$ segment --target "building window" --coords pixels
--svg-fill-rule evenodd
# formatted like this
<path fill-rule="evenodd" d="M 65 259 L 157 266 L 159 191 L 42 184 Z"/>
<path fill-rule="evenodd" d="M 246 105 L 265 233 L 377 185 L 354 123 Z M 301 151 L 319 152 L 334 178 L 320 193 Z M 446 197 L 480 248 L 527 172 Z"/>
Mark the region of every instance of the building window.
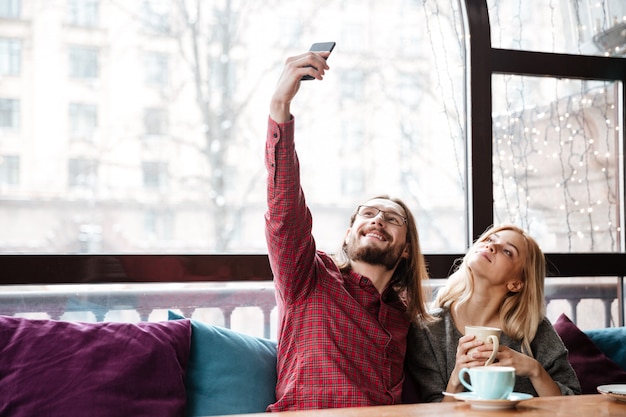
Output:
<path fill-rule="evenodd" d="M 342 98 L 346 99 L 361 100 L 365 97 L 365 93 L 364 89 L 366 80 L 365 74 L 361 70 L 357 69 L 352 70 L 341 75 L 342 80 L 341 87 Z"/>
<path fill-rule="evenodd" d="M 236 90 L 237 64 L 233 59 L 225 61 L 219 57 L 217 58 L 210 59 L 210 76 L 211 88 L 217 91 L 227 91 L 229 94 Z"/>
<path fill-rule="evenodd" d="M 94 189 L 97 179 L 97 161 L 92 159 L 73 158 L 69 160 L 68 167 L 68 183 L 70 187 L 78 187 L 90 189 Z"/>
<path fill-rule="evenodd" d="M 149 210 L 145 213 L 144 220 L 144 230 L 145 234 L 149 239 L 158 240 L 168 240 L 173 238 L 173 214 L 168 211 Z"/>
<path fill-rule="evenodd" d="M 98 253 L 102 251 L 103 234 L 102 226 L 97 224 L 81 224 L 79 227 L 79 233 L 78 238 L 79 242 L 79 246 L 78 253 Z"/>
<path fill-rule="evenodd" d="M 362 170 L 356 169 L 342 169 L 341 186 L 341 190 L 342 194 L 347 195 L 355 196 L 359 195 L 363 193 L 365 188 L 364 185 L 364 175 Z"/>
<path fill-rule="evenodd" d="M 94 27 L 98 25 L 99 0 L 68 0 L 67 13 L 67 22 L 72 25 L 87 27 Z"/>
<path fill-rule="evenodd" d="M 166 162 L 148 161 L 142 162 L 143 180 L 144 187 L 152 189 L 162 189 L 167 187 L 168 181 L 168 166 Z"/>
<path fill-rule="evenodd" d="M 15 129 L 19 128 L 20 112 L 20 101 L 16 99 L 0 99 L 0 128 L 4 128 Z"/>
<path fill-rule="evenodd" d="M 280 30 L 281 35 L 279 36 L 280 44 L 286 47 L 292 47 L 298 44 L 302 35 L 303 29 L 303 25 L 299 18 L 295 14 L 290 16 L 284 16 L 279 19 L 278 29 Z"/>
<path fill-rule="evenodd" d="M 22 44 L 20 39 L 4 38 L 0 38 L 0 75 L 19 75 L 21 70 L 21 56 Z"/>
<path fill-rule="evenodd" d="M 342 151 L 345 153 L 349 153 L 357 151 L 363 147 L 364 145 L 365 128 L 362 121 L 358 120 L 350 120 L 341 125 L 342 133 Z"/>
<path fill-rule="evenodd" d="M 76 103 L 69 103 L 69 131 L 72 137 L 79 137 L 85 140 L 90 140 L 93 138 L 93 134 L 97 126 L 97 108 L 94 104 Z"/>
<path fill-rule="evenodd" d="M 145 54 L 145 80 L 146 84 L 162 87 L 168 85 L 168 55 L 161 53 L 150 52 Z"/>
<path fill-rule="evenodd" d="M 170 17 L 167 10 L 168 2 L 163 0 L 146 0 L 143 4 L 143 20 L 144 28 L 150 31 L 161 33 L 169 33 L 171 29 Z"/>
<path fill-rule="evenodd" d="M 166 135 L 168 132 L 168 115 L 166 110 L 161 108 L 148 108 L 144 110 L 144 128 L 146 135 L 153 136 L 157 136 Z"/>
<path fill-rule="evenodd" d="M 21 12 L 21 0 L 0 0 L 0 18 L 16 19 L 20 18 Z"/>
<path fill-rule="evenodd" d="M 20 161 L 19 156 L 13 155 L 4 155 L 0 157 L 0 185 L 18 185 L 20 177 Z"/>
<path fill-rule="evenodd" d="M 71 46 L 69 54 L 70 75 L 72 78 L 87 79 L 98 78 L 98 49 L 93 47 Z"/>

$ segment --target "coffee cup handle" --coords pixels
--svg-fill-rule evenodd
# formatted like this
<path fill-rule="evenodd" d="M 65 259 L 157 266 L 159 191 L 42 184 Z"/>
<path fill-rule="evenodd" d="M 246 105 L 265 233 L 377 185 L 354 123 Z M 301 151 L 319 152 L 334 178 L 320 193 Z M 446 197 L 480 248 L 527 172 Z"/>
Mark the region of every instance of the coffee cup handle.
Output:
<path fill-rule="evenodd" d="M 460 381 L 468 390 L 473 391 L 471 384 L 465 381 L 465 375 L 467 375 L 469 370 L 469 368 L 462 368 L 459 372 L 459 379 Z"/>
<path fill-rule="evenodd" d="M 488 360 L 486 361 L 485 366 L 491 365 L 495 360 L 499 349 L 499 339 L 497 336 L 493 335 L 489 335 L 486 340 L 490 341 L 493 345 L 493 351 Z"/>

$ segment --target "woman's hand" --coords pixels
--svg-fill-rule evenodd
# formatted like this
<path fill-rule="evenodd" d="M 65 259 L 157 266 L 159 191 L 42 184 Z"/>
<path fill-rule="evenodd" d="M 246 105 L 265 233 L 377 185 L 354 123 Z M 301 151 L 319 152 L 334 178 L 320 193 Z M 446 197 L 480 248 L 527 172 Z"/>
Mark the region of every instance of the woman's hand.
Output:
<path fill-rule="evenodd" d="M 481 357 L 480 350 L 469 352 L 470 350 L 475 348 L 480 349 L 485 347 L 484 342 L 477 340 L 475 335 L 465 335 L 460 338 L 458 344 L 457 348 L 455 366 L 452 372 L 445 391 L 454 393 L 463 391 L 464 387 L 461 383 L 459 377 L 460 370 L 464 368 L 471 368 L 477 366 L 484 366 L 486 360 Z M 453 397 L 445 396 L 442 401 L 452 401 Z"/>
<path fill-rule="evenodd" d="M 505 346 L 500 346 L 497 356 L 497 362 L 494 366 L 509 366 L 515 368 L 516 376 L 528 377 L 530 380 L 535 390 L 539 396 L 552 396 L 561 395 L 560 389 L 551 377 L 538 361 L 531 357 Z"/>
<path fill-rule="evenodd" d="M 506 346 L 500 346 L 496 361 L 498 366 L 508 366 L 516 368 L 516 375 L 530 378 L 539 374 L 537 367 L 541 367 L 535 359 L 512 349 Z"/>

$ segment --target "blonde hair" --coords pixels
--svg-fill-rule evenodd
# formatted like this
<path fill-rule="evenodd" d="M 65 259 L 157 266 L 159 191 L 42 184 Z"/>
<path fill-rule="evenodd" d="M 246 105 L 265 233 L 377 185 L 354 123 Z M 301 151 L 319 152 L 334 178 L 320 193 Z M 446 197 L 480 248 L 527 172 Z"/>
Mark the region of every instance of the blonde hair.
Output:
<path fill-rule="evenodd" d="M 428 311 L 427 302 L 431 297 L 422 281 L 429 279 L 425 260 L 419 242 L 419 236 L 415 219 L 407 205 L 400 199 L 382 195 L 371 199 L 385 199 L 394 202 L 402 207 L 406 213 L 407 240 L 410 250 L 410 257 L 401 260 L 394 272 L 390 283 L 406 307 L 406 313 L 412 323 L 418 324 L 432 322 L 432 317 Z M 347 252 L 347 245 L 344 241 L 338 253 L 334 255 L 335 263 L 342 272 L 350 270 L 350 259 Z M 354 224 L 357 214 L 356 209 L 350 220 L 350 228 Z"/>
<path fill-rule="evenodd" d="M 455 308 L 467 302 L 471 297 L 474 291 L 474 282 L 472 273 L 467 264 L 468 258 L 477 244 L 484 241 L 493 234 L 503 231 L 513 231 L 518 233 L 523 237 L 526 244 L 526 252 L 521 272 L 522 288 L 519 292 L 510 292 L 505 296 L 499 311 L 500 321 L 503 333 L 515 340 L 520 341 L 522 346 L 522 352 L 533 357 L 530 345 L 536 334 L 539 325 L 545 316 L 544 286 L 546 270 L 545 256 L 536 241 L 522 229 L 513 225 L 502 225 L 489 228 L 481 235 L 463 258 L 449 278 L 447 284 L 438 292 L 433 305 L 439 307 L 449 307 L 456 302 Z"/>

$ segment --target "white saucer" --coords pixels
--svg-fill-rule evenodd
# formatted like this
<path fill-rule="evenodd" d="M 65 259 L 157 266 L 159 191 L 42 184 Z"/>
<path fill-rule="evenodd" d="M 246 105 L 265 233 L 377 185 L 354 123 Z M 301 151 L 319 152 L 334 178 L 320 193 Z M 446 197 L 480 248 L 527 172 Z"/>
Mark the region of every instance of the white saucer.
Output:
<path fill-rule="evenodd" d="M 509 395 L 508 399 L 494 400 L 481 399 L 477 398 L 475 393 L 471 392 L 463 392 L 454 395 L 455 399 L 464 401 L 470 404 L 472 408 L 484 410 L 494 410 L 514 408 L 519 402 L 533 398 L 530 394 L 514 392 Z"/>
<path fill-rule="evenodd" d="M 607 395 L 617 400 L 622 402 L 626 402 L 626 384 L 614 384 L 610 385 L 602 385 L 597 387 L 597 390 L 599 393 Z"/>

